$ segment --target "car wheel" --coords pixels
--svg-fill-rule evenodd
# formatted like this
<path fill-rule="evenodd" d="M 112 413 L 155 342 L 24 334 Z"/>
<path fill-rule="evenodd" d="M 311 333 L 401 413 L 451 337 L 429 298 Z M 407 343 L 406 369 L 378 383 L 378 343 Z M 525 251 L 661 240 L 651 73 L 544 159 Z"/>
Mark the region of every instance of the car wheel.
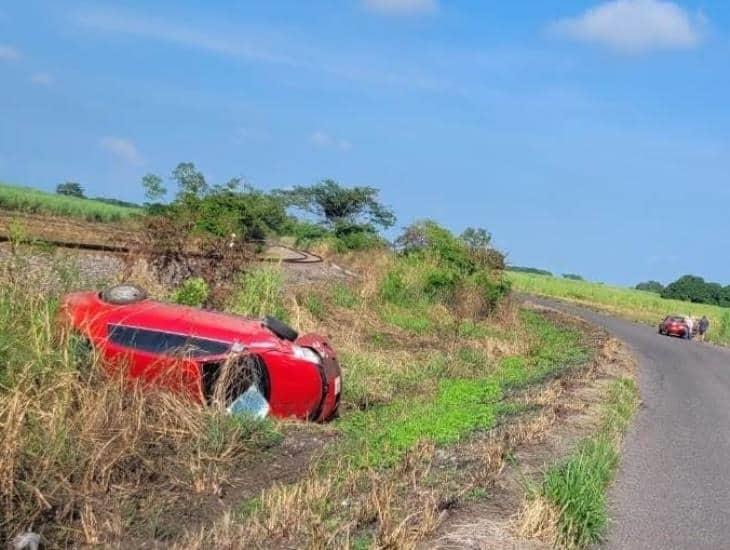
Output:
<path fill-rule="evenodd" d="M 298 337 L 298 333 L 292 328 L 283 322 L 276 318 L 271 316 L 266 316 L 263 320 L 263 325 L 276 335 L 285 340 L 294 342 Z"/>
<path fill-rule="evenodd" d="M 258 355 L 247 355 L 242 357 L 230 359 L 222 362 L 218 361 L 202 364 L 202 370 L 204 395 L 208 403 L 217 402 L 228 406 L 254 384 L 263 396 L 268 400 L 271 392 L 268 371 L 264 363 Z"/>
<path fill-rule="evenodd" d="M 137 286 L 128 284 L 121 284 L 109 288 L 102 291 L 100 296 L 102 300 L 110 304 L 121 305 L 131 304 L 145 300 L 148 296 L 147 291 Z"/>

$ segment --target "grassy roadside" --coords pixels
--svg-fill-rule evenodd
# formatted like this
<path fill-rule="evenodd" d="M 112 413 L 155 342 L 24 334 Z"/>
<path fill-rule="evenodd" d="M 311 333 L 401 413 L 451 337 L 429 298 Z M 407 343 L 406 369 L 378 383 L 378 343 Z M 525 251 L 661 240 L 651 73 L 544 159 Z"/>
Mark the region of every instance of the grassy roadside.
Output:
<path fill-rule="evenodd" d="M 245 422 L 166 393 L 127 387 L 118 379 L 105 376 L 92 356 L 77 353 L 71 340 L 59 339 L 54 323 L 58 292 L 93 283 L 65 278 L 61 288 L 50 290 L 23 274 L 24 257 L 13 258 L 0 269 L 0 444 L 0 538 L 7 539 L 29 528 L 38 529 L 50 545 L 176 546 L 180 548 L 238 547 L 243 539 L 251 546 L 375 548 L 411 548 L 427 538 L 438 527 L 443 511 L 467 494 L 482 494 L 504 458 L 502 450 L 478 453 L 466 469 L 442 457 L 459 457 L 461 447 L 499 428 L 514 440 L 533 411 L 519 396 L 523 390 L 541 391 L 545 382 L 586 364 L 587 354 L 579 333 L 535 312 L 521 311 L 506 296 L 496 302 L 484 298 L 492 280 L 475 280 L 449 270 L 437 255 L 406 259 L 383 251 L 353 258 L 349 266 L 363 277 L 351 281 L 283 289 L 281 273 L 273 266 L 251 269 L 234 284 L 227 310 L 242 313 L 278 312 L 303 332 L 315 331 L 329 335 L 342 359 L 345 379 L 341 418 L 323 427 L 281 421 Z M 160 297 L 192 295 L 168 288 Z M 292 460 L 303 444 L 312 450 Z M 282 478 L 271 473 L 286 468 Z"/>
<path fill-rule="evenodd" d="M 710 319 L 711 325 L 707 340 L 722 345 L 730 345 L 730 309 L 716 306 L 664 299 L 654 293 L 584 281 L 564 279 L 542 275 L 510 272 L 506 275 L 512 283 L 515 290 L 532 294 L 558 298 L 593 307 L 636 321 L 651 325 L 657 325 L 668 314 L 688 314 L 698 317 L 705 315 Z"/>
<path fill-rule="evenodd" d="M 540 484 L 532 488 L 522 515 L 522 533 L 528 535 L 540 535 L 553 540 L 555 546 L 563 548 L 587 548 L 601 541 L 607 527 L 607 491 L 613 479 L 620 460 L 620 449 L 622 437 L 638 405 L 638 390 L 633 379 L 621 378 L 612 382 L 608 390 L 608 399 L 597 433 L 581 441 L 567 459 L 551 467 L 546 471 Z"/>

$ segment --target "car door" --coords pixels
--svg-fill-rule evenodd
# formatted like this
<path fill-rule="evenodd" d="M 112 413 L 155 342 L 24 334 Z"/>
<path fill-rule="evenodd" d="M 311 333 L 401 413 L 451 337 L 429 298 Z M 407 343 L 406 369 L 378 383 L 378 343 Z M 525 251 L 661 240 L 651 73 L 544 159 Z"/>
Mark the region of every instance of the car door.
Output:
<path fill-rule="evenodd" d="M 130 379 L 138 379 L 148 384 L 160 385 L 170 389 L 199 395 L 201 391 L 199 366 L 193 359 L 176 353 L 175 350 L 181 349 L 186 340 L 185 336 L 127 324 L 109 322 L 107 326 L 107 339 L 103 350 L 104 361 L 118 369 L 122 368 Z"/>

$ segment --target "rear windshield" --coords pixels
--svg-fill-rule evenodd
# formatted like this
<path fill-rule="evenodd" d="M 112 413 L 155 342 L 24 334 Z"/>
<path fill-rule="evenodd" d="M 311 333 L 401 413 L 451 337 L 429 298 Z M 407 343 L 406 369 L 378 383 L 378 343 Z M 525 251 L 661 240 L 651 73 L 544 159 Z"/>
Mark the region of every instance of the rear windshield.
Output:
<path fill-rule="evenodd" d="M 136 349 L 156 354 L 178 356 L 195 357 L 193 358 L 225 354 L 230 347 L 229 343 L 212 340 L 158 331 L 120 325 L 108 325 L 108 332 L 109 340 L 114 343 L 129 348 Z"/>
<path fill-rule="evenodd" d="M 681 323 L 685 322 L 685 319 L 683 317 L 675 316 L 674 317 L 670 317 L 669 320 L 673 322 L 677 322 Z"/>

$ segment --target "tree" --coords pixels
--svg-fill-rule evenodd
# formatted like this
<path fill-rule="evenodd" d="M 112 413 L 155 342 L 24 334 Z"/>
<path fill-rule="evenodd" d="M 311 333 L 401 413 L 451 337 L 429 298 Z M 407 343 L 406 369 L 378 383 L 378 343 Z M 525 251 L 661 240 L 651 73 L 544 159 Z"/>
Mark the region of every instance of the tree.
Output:
<path fill-rule="evenodd" d="M 142 185 L 145 192 L 145 196 L 149 201 L 154 203 L 158 202 L 167 194 L 167 190 L 163 183 L 162 177 L 148 172 L 142 179 Z"/>
<path fill-rule="evenodd" d="M 580 281 L 584 280 L 582 276 L 577 274 L 570 273 L 566 273 L 561 276 L 565 279 Z"/>
<path fill-rule="evenodd" d="M 84 189 L 79 183 L 75 182 L 66 182 L 57 185 L 56 189 L 56 193 L 60 195 L 70 196 L 75 197 L 81 198 L 85 198 Z"/>
<path fill-rule="evenodd" d="M 324 223 L 331 228 L 345 233 L 351 229 L 360 230 L 366 230 L 375 226 L 385 229 L 394 226 L 396 218 L 392 210 L 382 204 L 378 199 L 378 190 L 371 187 L 358 187 L 346 188 L 333 180 L 328 179 L 308 187 L 298 186 L 291 190 L 276 192 L 285 201 L 286 205 L 300 208 L 322 218 Z"/>
<path fill-rule="evenodd" d="M 635 288 L 638 290 L 653 292 L 659 294 L 664 290 L 664 285 L 658 281 L 651 280 L 637 284 Z"/>
<path fill-rule="evenodd" d="M 492 237 L 490 233 L 483 228 L 475 228 L 469 227 L 461 234 L 461 239 L 467 243 L 473 250 L 483 250 L 491 248 L 491 241 Z"/>
<path fill-rule="evenodd" d="M 511 265 L 507 267 L 507 271 L 518 272 L 540 275 L 549 276 L 553 276 L 552 272 L 542 269 L 530 267 L 520 266 L 515 266 Z"/>
<path fill-rule="evenodd" d="M 196 169 L 195 165 L 191 162 L 183 162 L 178 164 L 172 173 L 172 177 L 177 183 L 179 187 L 179 192 L 178 194 L 180 198 L 201 198 L 209 189 L 208 185 L 202 173 Z"/>
<path fill-rule="evenodd" d="M 670 284 L 661 292 L 661 296 L 664 298 L 688 301 L 699 303 L 715 304 L 719 303 L 723 289 L 719 284 L 706 282 L 702 277 L 691 275 L 685 275 Z"/>

